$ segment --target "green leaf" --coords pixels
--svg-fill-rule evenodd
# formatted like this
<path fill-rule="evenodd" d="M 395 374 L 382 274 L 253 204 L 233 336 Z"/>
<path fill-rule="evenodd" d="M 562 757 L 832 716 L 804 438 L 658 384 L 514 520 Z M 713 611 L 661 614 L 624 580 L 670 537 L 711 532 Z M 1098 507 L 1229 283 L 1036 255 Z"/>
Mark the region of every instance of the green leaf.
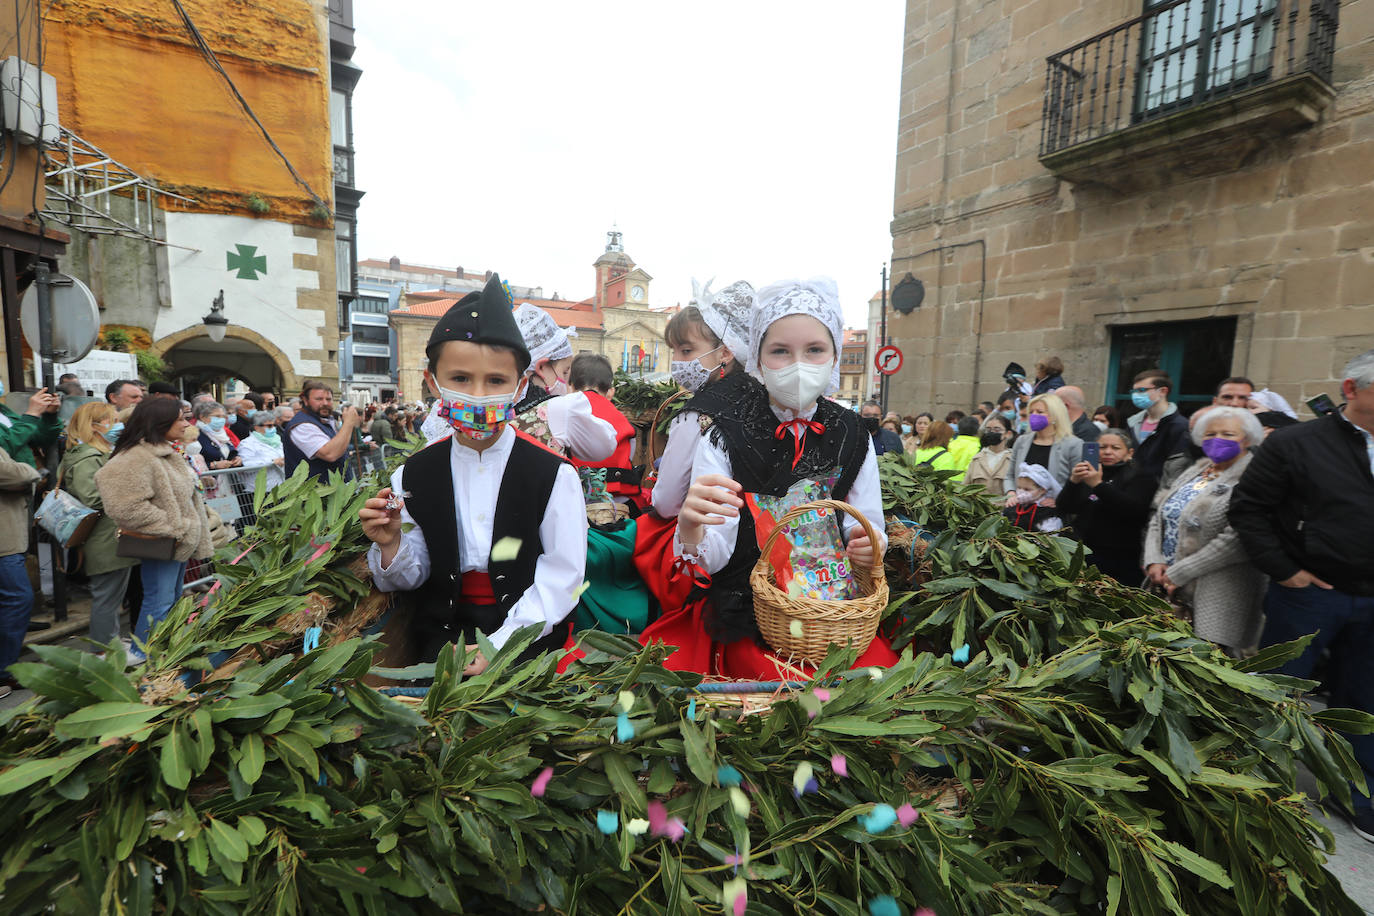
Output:
<path fill-rule="evenodd" d="M 240 755 L 238 763 L 239 772 L 245 783 L 250 786 L 254 785 L 261 776 L 266 759 L 263 738 L 258 732 L 251 732 L 244 735 L 239 747 Z"/>
<path fill-rule="evenodd" d="M 701 784 L 710 786 L 714 783 L 716 767 L 709 751 L 707 739 L 701 730 L 693 723 L 684 719 L 680 725 L 689 769 Z"/>
<path fill-rule="evenodd" d="M 208 823 L 207 838 L 211 846 L 211 851 L 217 854 L 217 857 L 233 862 L 246 862 L 248 857 L 248 845 L 239 831 L 224 822 L 211 818 Z"/>
<path fill-rule="evenodd" d="M 1223 888 L 1233 887 L 1232 881 L 1221 866 L 1178 843 L 1168 840 L 1160 840 L 1161 844 L 1172 856 L 1177 863 L 1199 877 Z"/>
<path fill-rule="evenodd" d="M 1362 735 L 1374 733 L 1374 716 L 1369 713 L 1353 709 L 1343 708 L 1330 708 L 1314 713 L 1312 717 L 1315 721 L 1342 733 Z"/>
<path fill-rule="evenodd" d="M 151 706 L 140 703 L 116 702 L 101 702 L 78 710 L 59 720 L 54 727 L 59 736 L 67 738 L 121 738 L 138 731 L 146 723 L 163 712 L 165 707 Z"/>
<path fill-rule="evenodd" d="M 188 734 L 180 723 L 174 723 L 170 732 L 161 742 L 160 767 L 163 778 L 169 786 L 178 789 L 185 789 L 189 784 L 192 773 L 191 763 L 194 755 L 194 750 Z"/>
<path fill-rule="evenodd" d="M 0 772 L 0 795 L 8 795 L 22 790 L 41 780 L 55 777 L 60 779 L 87 758 L 99 752 L 101 748 L 97 745 L 85 747 L 64 755 L 27 761 Z"/>
<path fill-rule="evenodd" d="M 297 734 L 285 732 L 274 737 L 272 746 L 284 763 L 306 772 L 313 778 L 319 778 L 319 762 L 315 750 L 304 738 Z"/>
<path fill-rule="evenodd" d="M 274 693 L 247 696 L 215 703 L 210 708 L 210 714 L 213 721 L 218 722 L 233 719 L 260 717 L 273 713 L 289 703 L 285 696 Z"/>

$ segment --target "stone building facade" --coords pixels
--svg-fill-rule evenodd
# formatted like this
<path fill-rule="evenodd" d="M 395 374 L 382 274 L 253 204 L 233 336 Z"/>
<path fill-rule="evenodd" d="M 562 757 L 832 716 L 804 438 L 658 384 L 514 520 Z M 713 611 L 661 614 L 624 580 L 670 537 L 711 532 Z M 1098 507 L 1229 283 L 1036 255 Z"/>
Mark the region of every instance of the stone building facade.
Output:
<path fill-rule="evenodd" d="M 1374 346 L 1374 0 L 907 0 L 893 230 L 893 289 L 909 278 L 924 285 L 924 303 L 907 315 L 889 311 L 889 337 L 903 347 L 907 362 L 891 383 L 894 409 L 964 407 L 999 393 L 1003 367 L 1057 353 L 1093 403 L 1123 403 L 1134 372 L 1158 365 L 1172 372 L 1186 409 L 1208 400 L 1217 380 L 1242 374 L 1296 402 L 1323 392 L 1338 395 L 1337 373 L 1350 357 Z"/>

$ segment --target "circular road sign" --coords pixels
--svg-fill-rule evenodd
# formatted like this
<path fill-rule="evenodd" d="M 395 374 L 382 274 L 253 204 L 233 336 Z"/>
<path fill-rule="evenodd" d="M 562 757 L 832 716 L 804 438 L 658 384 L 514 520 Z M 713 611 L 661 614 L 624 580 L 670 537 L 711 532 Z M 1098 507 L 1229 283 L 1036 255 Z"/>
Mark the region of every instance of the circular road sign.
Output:
<path fill-rule="evenodd" d="M 875 364 L 877 371 L 885 375 L 893 375 L 901 368 L 903 361 L 903 355 L 900 349 L 894 345 L 885 345 L 877 350 L 875 357 Z"/>

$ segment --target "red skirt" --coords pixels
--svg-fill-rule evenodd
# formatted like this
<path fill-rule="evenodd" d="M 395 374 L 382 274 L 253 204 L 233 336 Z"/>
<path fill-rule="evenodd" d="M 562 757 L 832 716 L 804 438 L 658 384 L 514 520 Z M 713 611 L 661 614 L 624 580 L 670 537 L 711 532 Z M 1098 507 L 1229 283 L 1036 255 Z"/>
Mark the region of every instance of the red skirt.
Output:
<path fill-rule="evenodd" d="M 671 613 L 666 613 L 640 635 L 641 644 L 647 645 L 656 642 L 679 647 L 663 662 L 666 668 L 728 678 L 732 680 L 805 680 L 814 675 L 814 666 L 792 664 L 760 647 L 754 640 L 746 639 L 727 644 L 713 641 L 705 633 L 704 616 L 705 599 Z M 853 668 L 890 667 L 899 660 L 887 637 L 880 632 L 854 663 Z"/>

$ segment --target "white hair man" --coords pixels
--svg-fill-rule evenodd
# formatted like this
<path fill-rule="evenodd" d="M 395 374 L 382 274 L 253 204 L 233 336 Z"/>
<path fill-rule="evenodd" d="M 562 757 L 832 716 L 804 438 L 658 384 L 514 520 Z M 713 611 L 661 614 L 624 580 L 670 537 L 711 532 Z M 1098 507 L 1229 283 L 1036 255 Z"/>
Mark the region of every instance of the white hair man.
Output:
<path fill-rule="evenodd" d="M 1374 447 L 1374 349 L 1358 355 L 1346 365 L 1340 381 L 1345 404 L 1338 412 L 1273 431 L 1235 488 L 1228 516 L 1253 564 L 1272 579 L 1264 603 L 1266 622 L 1260 646 L 1268 647 L 1315 633 L 1305 652 L 1277 669 L 1283 674 L 1306 679 L 1323 653 L 1330 650 L 1330 704 L 1374 713 L 1374 679 L 1368 676 L 1368 660 L 1374 650 Z M 1353 792 L 1351 820 L 1357 834 L 1374 843 L 1374 813 L 1369 796 Z M 1374 789 L 1374 735 L 1346 735 L 1370 787 Z"/>
<path fill-rule="evenodd" d="M 1086 413 L 1085 395 L 1080 387 L 1065 385 L 1058 388 L 1053 392 L 1059 396 L 1072 423 L 1072 434 L 1086 442 L 1096 442 L 1101 432 Z"/>

